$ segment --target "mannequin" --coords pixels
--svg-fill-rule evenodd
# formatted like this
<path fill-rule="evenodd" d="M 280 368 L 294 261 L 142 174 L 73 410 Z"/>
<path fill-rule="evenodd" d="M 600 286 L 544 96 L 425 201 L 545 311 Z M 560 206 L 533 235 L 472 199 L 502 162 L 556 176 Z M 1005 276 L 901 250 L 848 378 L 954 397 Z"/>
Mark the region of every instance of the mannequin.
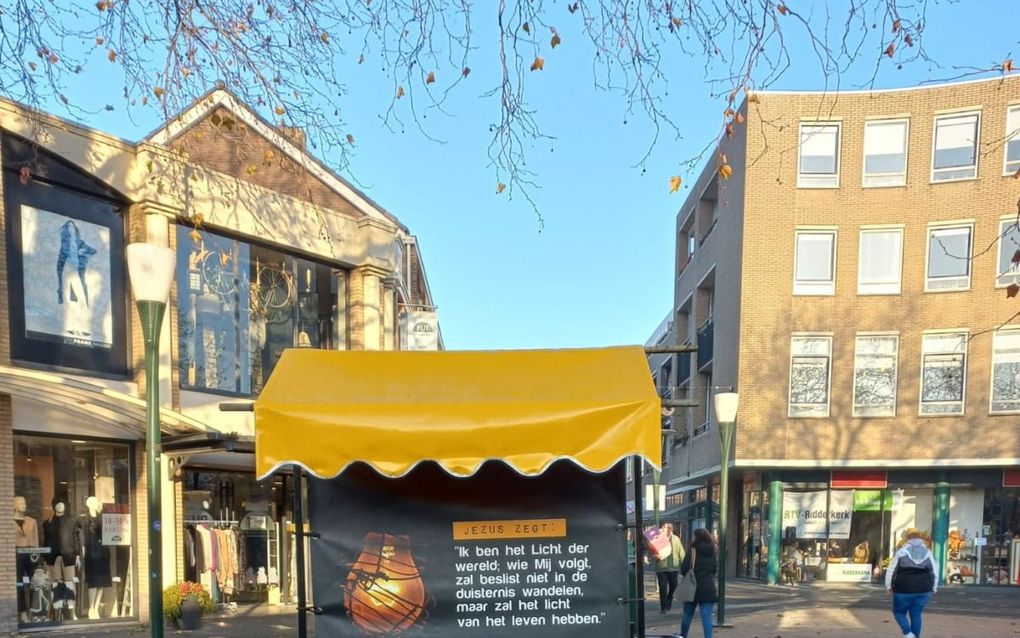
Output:
<path fill-rule="evenodd" d="M 89 619 L 101 618 L 100 609 L 103 600 L 102 589 L 112 586 L 109 549 L 102 545 L 102 531 L 101 504 L 95 496 L 91 496 L 86 499 L 87 514 L 82 522 L 84 562 L 85 566 L 84 580 L 88 588 Z"/>
<path fill-rule="evenodd" d="M 71 620 L 77 620 L 74 601 L 76 592 L 77 570 L 80 566 L 80 551 L 74 522 L 66 516 L 66 504 L 55 499 L 53 516 L 44 525 L 44 543 L 51 548 L 47 560 L 55 591 L 60 582 L 65 585 L 69 598 L 63 598 L 63 606 L 70 611 Z"/>
<path fill-rule="evenodd" d="M 23 496 L 15 496 L 13 502 L 13 518 L 15 522 L 15 547 L 38 547 L 40 543 L 38 524 L 35 518 L 26 515 L 27 503 Z M 31 578 L 34 572 L 34 567 L 31 553 L 22 553 L 17 553 L 18 585 L 21 589 L 17 599 L 17 606 L 22 622 L 29 623 L 28 608 L 29 599 L 31 595 L 30 585 L 24 581 Z"/>

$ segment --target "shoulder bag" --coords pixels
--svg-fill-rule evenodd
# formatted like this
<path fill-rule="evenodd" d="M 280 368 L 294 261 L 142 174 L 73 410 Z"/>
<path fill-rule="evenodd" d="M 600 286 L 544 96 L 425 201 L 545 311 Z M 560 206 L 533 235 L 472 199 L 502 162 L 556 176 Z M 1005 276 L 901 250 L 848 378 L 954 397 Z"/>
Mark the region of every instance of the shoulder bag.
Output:
<path fill-rule="evenodd" d="M 697 589 L 697 583 L 695 573 L 696 551 L 692 544 L 688 551 L 691 557 L 690 568 L 683 577 L 678 585 L 677 590 L 678 600 L 681 602 L 694 602 Z"/>

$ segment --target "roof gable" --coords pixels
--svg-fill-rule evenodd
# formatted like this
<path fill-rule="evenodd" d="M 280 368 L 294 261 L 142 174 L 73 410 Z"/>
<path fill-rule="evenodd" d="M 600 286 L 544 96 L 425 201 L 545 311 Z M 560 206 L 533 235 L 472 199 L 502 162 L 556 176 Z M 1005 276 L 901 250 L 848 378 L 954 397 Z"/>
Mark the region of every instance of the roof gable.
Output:
<path fill-rule="evenodd" d="M 150 134 L 145 141 L 166 146 L 170 146 L 219 109 L 224 109 L 291 160 L 297 164 L 334 193 L 350 203 L 352 207 L 369 218 L 394 224 L 407 231 L 396 217 L 386 211 L 367 196 L 326 166 L 317 158 L 296 144 L 225 89 L 217 88 L 195 101 L 193 105 L 172 119 L 164 126 Z"/>

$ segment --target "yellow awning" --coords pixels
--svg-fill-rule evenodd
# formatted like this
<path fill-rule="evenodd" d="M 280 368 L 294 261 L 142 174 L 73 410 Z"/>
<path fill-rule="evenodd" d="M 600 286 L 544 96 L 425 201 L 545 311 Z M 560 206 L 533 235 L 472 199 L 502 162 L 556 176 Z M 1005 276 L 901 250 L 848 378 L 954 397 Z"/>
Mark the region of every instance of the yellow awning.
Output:
<path fill-rule="evenodd" d="M 660 401 L 655 391 L 642 347 L 616 347 L 603 349 L 551 350 L 540 351 L 346 352 L 294 349 L 285 351 L 255 405 L 256 471 L 261 478 L 288 464 L 299 464 L 321 479 L 336 476 L 350 464 L 361 460 L 391 478 L 404 475 L 420 462 L 435 461 L 453 476 L 471 476 L 486 460 L 501 460 L 525 475 L 538 475 L 557 459 L 569 459 L 592 472 L 603 472 L 628 455 L 640 455 L 657 467 L 660 461 Z"/>

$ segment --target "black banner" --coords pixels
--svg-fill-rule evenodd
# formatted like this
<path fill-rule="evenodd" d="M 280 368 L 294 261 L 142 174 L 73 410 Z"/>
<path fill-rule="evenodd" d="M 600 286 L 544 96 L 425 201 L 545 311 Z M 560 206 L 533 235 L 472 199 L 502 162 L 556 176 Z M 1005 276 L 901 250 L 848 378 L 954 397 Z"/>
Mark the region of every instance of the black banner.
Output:
<path fill-rule="evenodd" d="M 423 464 L 402 479 L 384 478 L 363 464 L 349 468 L 339 479 L 309 481 L 309 520 L 321 537 L 311 543 L 312 600 L 326 612 L 316 618 L 316 634 L 333 637 L 396 636 L 407 634 L 428 637 L 482 636 L 620 638 L 628 634 L 628 608 L 616 601 L 628 597 L 626 535 L 616 527 L 625 521 L 625 482 L 623 464 L 602 475 L 592 474 L 561 460 L 540 477 L 524 478 L 502 463 L 487 463 L 475 476 L 465 479 L 453 478 L 434 464 Z"/>

